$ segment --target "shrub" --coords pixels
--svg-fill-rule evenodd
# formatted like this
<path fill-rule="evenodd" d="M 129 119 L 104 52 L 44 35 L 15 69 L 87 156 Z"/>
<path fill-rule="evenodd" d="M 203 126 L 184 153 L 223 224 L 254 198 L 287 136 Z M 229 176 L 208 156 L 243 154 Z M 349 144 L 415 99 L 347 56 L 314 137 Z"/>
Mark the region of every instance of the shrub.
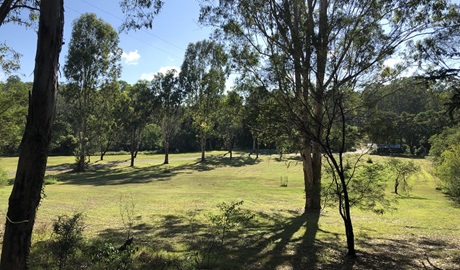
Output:
<path fill-rule="evenodd" d="M 52 250 L 53 254 L 57 257 L 59 269 L 66 269 L 66 265 L 69 260 L 74 256 L 77 250 L 81 249 L 83 242 L 83 232 L 84 228 L 83 217 L 82 213 L 77 213 L 72 216 L 63 215 L 59 216 L 56 222 L 54 222 L 53 227 L 54 242 L 52 245 Z"/>
<path fill-rule="evenodd" d="M 436 164 L 436 173 L 443 183 L 444 190 L 450 195 L 457 201 L 460 202 L 460 144 L 456 144 L 447 149 L 443 151 L 440 158 Z"/>
<path fill-rule="evenodd" d="M 58 179 L 54 176 L 50 175 L 46 175 L 48 176 L 45 176 L 44 181 L 44 185 L 51 185 L 56 184 L 58 183 Z"/>
<path fill-rule="evenodd" d="M 132 269 L 133 255 L 137 249 L 131 245 L 126 246 L 126 248 L 122 250 L 116 247 L 112 243 L 102 242 L 95 242 L 90 246 L 88 250 L 88 254 L 92 262 L 95 269 L 118 269 L 116 270 Z"/>
<path fill-rule="evenodd" d="M 5 186 L 9 184 L 9 179 L 7 173 L 4 169 L 0 168 L 0 187 L 1 187 Z"/>

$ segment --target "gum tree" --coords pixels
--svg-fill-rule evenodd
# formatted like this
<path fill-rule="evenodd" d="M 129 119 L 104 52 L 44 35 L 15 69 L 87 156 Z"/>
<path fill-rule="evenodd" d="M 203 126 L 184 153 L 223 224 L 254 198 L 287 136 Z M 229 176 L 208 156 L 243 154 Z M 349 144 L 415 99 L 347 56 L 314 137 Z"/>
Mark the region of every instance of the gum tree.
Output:
<path fill-rule="evenodd" d="M 387 1 L 299 0 L 254 0 L 250 1 L 228 0 L 218 1 L 206 0 L 202 7 L 200 22 L 216 28 L 216 38 L 227 44 L 241 69 L 255 74 L 259 74 L 267 89 L 276 89 L 284 93 L 277 100 L 288 114 L 287 121 L 300 133 L 306 198 L 305 203 L 305 211 L 318 213 L 321 207 L 320 191 L 321 183 L 322 151 L 329 152 L 325 132 L 334 120 L 327 116 L 343 118 L 340 110 L 327 114 L 328 106 L 341 105 L 342 88 L 354 89 L 376 72 L 385 59 L 392 57 L 406 42 L 420 35 L 428 33 L 443 26 L 428 16 L 438 9 L 445 9 L 445 6 L 432 5 L 431 2 L 385 0 Z M 343 217 L 347 235 L 348 255 L 355 257 L 353 229 L 348 209 Z M 247 55 L 256 55 L 258 59 L 257 63 L 245 60 Z M 339 161 L 333 168 L 343 170 Z"/>
<path fill-rule="evenodd" d="M 119 39 L 117 33 L 111 26 L 100 19 L 95 14 L 85 13 L 73 23 L 73 27 L 68 54 L 64 68 L 64 74 L 69 81 L 68 87 L 72 89 L 70 93 L 78 111 L 76 120 L 77 122 L 77 128 L 76 132 L 79 141 L 79 145 L 76 168 L 77 171 L 84 171 L 87 160 L 88 149 L 87 145 L 89 133 L 88 120 L 95 106 L 94 101 L 95 92 L 101 84 L 116 80 L 120 76 L 121 69 L 119 62 L 121 55 L 121 50 L 118 46 Z"/>
<path fill-rule="evenodd" d="M 161 73 L 155 75 L 152 81 L 152 89 L 158 104 L 158 112 L 159 116 L 158 119 L 163 141 L 163 147 L 165 154 L 164 164 L 169 164 L 169 152 L 170 142 L 174 137 L 176 135 L 179 128 L 182 110 L 181 109 L 181 105 L 183 101 L 183 92 L 179 84 L 178 72 L 175 70 L 168 70 L 165 74 Z"/>
<path fill-rule="evenodd" d="M 194 128 L 198 131 L 201 149 L 201 161 L 205 161 L 206 142 L 216 123 L 217 113 L 220 99 L 224 91 L 225 87 L 226 74 L 225 69 L 227 58 L 223 51 L 223 48 L 216 43 L 211 41 L 204 40 L 194 43 L 190 43 L 186 51 L 183 63 L 181 67 L 180 80 L 181 86 L 185 92 L 187 105 L 190 107 L 190 113 L 193 119 Z"/>
<path fill-rule="evenodd" d="M 31 242 L 31 238 L 37 210 L 40 201 L 51 135 L 51 128 L 55 113 L 56 97 L 58 81 L 59 58 L 62 42 L 64 19 L 64 5 L 63 0 L 40 1 L 40 13 L 38 31 L 37 47 L 34 74 L 34 80 L 29 102 L 29 109 L 25 131 L 21 143 L 21 148 L 14 185 L 10 196 L 2 247 L 0 269 L 4 270 L 11 269 L 27 269 Z"/>

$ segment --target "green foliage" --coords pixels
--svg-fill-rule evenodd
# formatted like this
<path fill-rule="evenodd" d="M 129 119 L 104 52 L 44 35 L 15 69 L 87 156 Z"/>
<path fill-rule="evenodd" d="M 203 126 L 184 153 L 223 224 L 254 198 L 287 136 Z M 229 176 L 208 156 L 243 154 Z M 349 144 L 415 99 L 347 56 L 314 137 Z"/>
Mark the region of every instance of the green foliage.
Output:
<path fill-rule="evenodd" d="M 28 93 L 31 89 L 31 84 L 21 82 L 20 78 L 16 76 L 11 76 L 4 82 L 0 82 L 0 154 L 14 154 L 18 153 L 19 145 L 24 131 L 28 106 Z"/>
<path fill-rule="evenodd" d="M 404 78 L 392 81 L 389 85 L 375 84 L 371 84 L 363 91 L 362 96 L 363 102 L 366 108 L 365 113 L 367 119 L 364 124 L 364 129 L 368 135 L 370 140 L 375 143 L 401 143 L 408 146 L 408 149 L 412 155 L 425 156 L 430 148 L 429 138 L 449 124 L 449 120 L 444 111 L 444 105 L 449 89 L 442 84 L 430 83 L 426 81 L 414 78 Z"/>
<path fill-rule="evenodd" d="M 98 241 L 91 244 L 87 249 L 87 253 L 93 264 L 92 269 L 108 269 L 127 270 L 132 269 L 133 255 L 138 249 L 129 244 L 124 250 L 120 250 L 111 243 Z"/>
<path fill-rule="evenodd" d="M 223 139 L 225 151 L 226 149 L 231 153 L 235 146 L 235 142 L 237 134 L 242 131 L 243 125 L 243 99 L 238 93 L 234 91 L 230 91 L 221 101 L 220 109 L 218 111 L 218 129 L 219 137 Z"/>
<path fill-rule="evenodd" d="M 18 70 L 20 67 L 19 60 L 21 55 L 15 51 L 5 43 L 1 42 L 0 43 L 0 64 L 1 70 L 2 70 L 7 73 Z"/>
<path fill-rule="evenodd" d="M 220 241 L 221 245 L 224 245 L 230 231 L 233 229 L 245 224 L 250 220 L 254 218 L 254 215 L 240 208 L 240 207 L 245 202 L 241 201 L 236 202 L 228 203 L 223 202 L 217 206 L 219 209 L 219 213 L 215 215 L 210 215 L 209 218 L 213 225 L 213 229 L 214 233 Z"/>
<path fill-rule="evenodd" d="M 447 149 L 443 151 L 440 158 L 436 164 L 436 173 L 442 181 L 444 186 L 445 191 L 453 197 L 456 201 L 460 202 L 460 143 L 457 143 L 448 147 Z"/>
<path fill-rule="evenodd" d="M 431 144 L 431 148 L 429 154 L 434 157 L 435 162 L 436 161 L 441 158 L 442 153 L 450 147 L 460 143 L 460 124 L 452 127 L 447 127 L 440 133 L 432 136 L 429 140 Z"/>
<path fill-rule="evenodd" d="M 155 16 L 159 13 L 165 1 L 159 0 L 123 0 L 119 2 L 125 17 L 121 29 L 123 31 L 133 30 L 144 28 L 152 28 L 153 24 L 153 20 Z"/>
<path fill-rule="evenodd" d="M 217 121 L 219 104 L 222 95 L 225 89 L 225 84 L 227 69 L 227 57 L 222 46 L 212 41 L 203 40 L 198 42 L 189 44 L 185 53 L 184 60 L 181 66 L 180 81 L 181 86 L 185 92 L 187 104 L 190 108 L 189 112 L 192 120 L 193 126 L 199 135 L 202 152 L 202 159 L 203 161 L 207 138 L 213 133 Z"/>
<path fill-rule="evenodd" d="M 411 176 L 420 171 L 420 167 L 416 165 L 413 161 L 408 161 L 406 162 L 399 159 L 392 158 L 388 162 L 388 166 L 390 171 L 393 176 L 394 180 L 394 193 L 398 195 L 399 189 L 405 192 L 410 192 L 410 187 L 408 181 Z"/>
<path fill-rule="evenodd" d="M 351 159 L 347 159 L 344 167 L 345 171 L 345 180 L 346 180 L 349 197 L 350 206 L 357 207 L 362 210 L 371 211 L 380 214 L 382 214 L 391 208 L 391 201 L 386 197 L 385 192 L 387 185 L 387 177 L 384 165 L 378 162 L 365 163 L 361 161 L 357 163 L 355 158 Z M 339 197 L 338 196 L 343 190 L 343 189 L 340 183 L 331 182 L 327 187 L 323 187 L 322 191 L 322 195 L 325 199 L 325 206 L 335 206 L 338 202 Z M 332 175 L 331 168 L 327 167 L 326 170 L 326 177 Z"/>
<path fill-rule="evenodd" d="M 86 13 L 73 22 L 71 39 L 69 46 L 69 50 L 64 68 L 64 75 L 69 80 L 69 84 L 65 87 L 64 96 L 71 105 L 73 117 L 72 116 L 74 133 L 78 139 L 79 146 L 76 150 L 77 162 L 76 171 L 84 171 L 87 160 L 87 156 L 91 153 L 91 143 L 95 136 L 94 131 L 99 139 L 102 133 L 110 133 L 108 129 L 112 124 L 101 113 L 101 108 L 106 108 L 107 103 L 100 100 L 103 99 L 114 100 L 108 97 L 111 96 L 101 97 L 105 92 L 106 88 L 112 89 L 117 87 L 116 83 L 112 83 L 120 76 L 121 68 L 119 61 L 121 57 L 122 50 L 118 47 L 119 39 L 117 32 L 113 29 L 111 25 L 98 18 L 95 14 Z M 105 87 L 99 92 L 95 91 L 104 83 Z M 113 110 L 109 110 L 104 112 L 109 116 Z"/>
<path fill-rule="evenodd" d="M 45 175 L 44 181 L 44 185 L 50 185 L 57 184 L 59 181 L 57 177 L 52 175 L 47 175 L 46 177 Z"/>
<path fill-rule="evenodd" d="M 4 169 L 0 168 L 0 188 L 8 185 L 9 183 L 9 178 L 7 173 Z"/>
<path fill-rule="evenodd" d="M 58 216 L 58 220 L 53 223 L 54 242 L 52 247 L 52 251 L 58 260 L 59 269 L 66 269 L 68 261 L 74 257 L 77 250 L 80 250 L 83 244 L 83 229 L 84 231 L 83 214 L 81 213 L 77 213 L 70 217 L 66 215 Z"/>
<path fill-rule="evenodd" d="M 237 202 L 227 203 L 224 202 L 218 205 L 219 210 L 218 214 L 209 215 L 209 219 L 212 223 L 209 238 L 201 243 L 201 248 L 193 252 L 189 259 L 192 259 L 192 264 L 194 268 L 201 269 L 215 268 L 221 256 L 222 256 L 228 240 L 232 236 L 231 234 L 236 228 L 247 223 L 256 216 L 247 210 L 240 209 L 240 206 L 244 204 L 242 200 Z"/>
<path fill-rule="evenodd" d="M 436 175 L 442 180 L 443 189 L 452 196 L 455 200 L 460 201 L 460 189 L 459 170 L 460 158 L 459 154 L 460 146 L 460 125 L 446 128 L 440 133 L 431 137 L 430 142 L 432 146 L 429 154 L 433 156 Z"/>

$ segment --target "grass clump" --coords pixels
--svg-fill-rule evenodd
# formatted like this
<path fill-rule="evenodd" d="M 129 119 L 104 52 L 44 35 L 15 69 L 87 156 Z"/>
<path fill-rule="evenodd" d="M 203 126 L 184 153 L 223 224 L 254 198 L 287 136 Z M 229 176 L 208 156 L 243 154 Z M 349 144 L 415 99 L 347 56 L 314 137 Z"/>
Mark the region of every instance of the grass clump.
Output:
<path fill-rule="evenodd" d="M 47 175 L 46 177 L 45 175 L 44 181 L 44 185 L 52 185 L 57 184 L 59 180 L 55 176 L 51 175 Z"/>
<path fill-rule="evenodd" d="M 0 168 L 0 187 L 3 187 L 8 185 L 9 183 L 9 179 L 7 173 L 4 169 Z"/>

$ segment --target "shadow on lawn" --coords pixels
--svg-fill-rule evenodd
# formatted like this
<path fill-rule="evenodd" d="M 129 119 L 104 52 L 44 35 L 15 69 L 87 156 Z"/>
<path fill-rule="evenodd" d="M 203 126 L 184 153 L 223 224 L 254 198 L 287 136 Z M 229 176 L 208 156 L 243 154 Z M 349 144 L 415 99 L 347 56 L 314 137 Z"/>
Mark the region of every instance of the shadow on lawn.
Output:
<path fill-rule="evenodd" d="M 345 241 L 344 236 L 320 229 L 318 223 L 320 218 L 320 214 L 300 214 L 291 212 L 286 214 L 268 213 L 255 213 L 257 218 L 249 222 L 246 227 L 232 231 L 217 255 L 219 259 L 218 269 L 319 269 L 424 269 L 435 269 L 434 266 L 446 269 L 455 269 L 456 261 L 454 254 L 458 247 L 444 239 L 417 237 L 397 239 L 371 238 L 365 236 L 356 238 L 358 259 L 347 259 Z M 144 221 L 134 227 L 134 233 L 135 243 L 149 247 L 156 252 L 168 251 L 173 252 L 187 252 L 191 254 L 195 251 L 206 249 L 209 244 L 206 240 L 212 238 L 209 228 L 210 224 L 192 217 L 197 213 L 193 212 L 181 216 L 169 215 L 159 217 L 161 221 L 153 226 Z M 109 240 L 122 244 L 126 238 L 126 232 L 124 228 L 115 229 L 111 228 L 98 234 L 99 240 Z M 447 262 L 445 258 L 451 258 Z"/>
<path fill-rule="evenodd" d="M 86 172 L 79 173 L 73 172 L 66 172 L 62 165 L 55 168 L 50 168 L 65 171 L 55 176 L 62 182 L 70 184 L 91 185 L 99 186 L 108 185 L 117 185 L 139 183 L 147 183 L 157 181 L 169 181 L 173 176 L 190 171 L 209 171 L 220 167 L 224 167 L 228 166 L 235 167 L 254 165 L 260 162 L 260 160 L 247 157 L 235 157 L 231 159 L 219 156 L 210 156 L 203 162 L 187 163 L 182 165 L 172 166 L 161 164 L 157 164 L 146 167 L 138 167 L 112 168 L 125 161 L 118 161 L 105 164 L 92 164 Z"/>

